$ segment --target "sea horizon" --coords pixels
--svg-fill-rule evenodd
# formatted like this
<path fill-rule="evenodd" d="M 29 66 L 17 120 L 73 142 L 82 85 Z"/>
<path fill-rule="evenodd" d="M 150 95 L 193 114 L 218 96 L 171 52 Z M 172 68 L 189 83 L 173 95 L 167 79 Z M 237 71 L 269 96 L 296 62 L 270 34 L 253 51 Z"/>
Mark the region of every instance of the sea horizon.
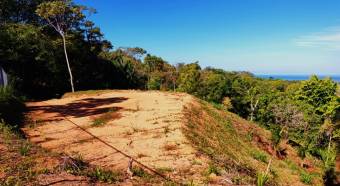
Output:
<path fill-rule="evenodd" d="M 292 81 L 296 81 L 307 80 L 314 74 L 255 74 L 256 77 L 267 79 L 278 79 Z M 340 83 L 340 75 L 318 75 L 317 74 L 318 78 L 323 79 L 327 77 L 329 77 L 334 81 Z"/>

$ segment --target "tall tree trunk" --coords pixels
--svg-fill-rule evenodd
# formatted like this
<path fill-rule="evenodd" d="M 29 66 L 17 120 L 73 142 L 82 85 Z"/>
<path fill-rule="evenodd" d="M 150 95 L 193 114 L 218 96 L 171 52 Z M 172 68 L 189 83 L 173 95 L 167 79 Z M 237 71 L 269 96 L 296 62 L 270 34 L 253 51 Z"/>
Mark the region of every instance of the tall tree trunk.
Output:
<path fill-rule="evenodd" d="M 257 107 L 259 100 L 256 100 L 256 102 L 254 106 L 253 99 L 252 97 L 250 105 L 251 109 L 250 117 L 250 121 L 253 121 L 254 117 L 255 109 L 256 111 Z"/>
<path fill-rule="evenodd" d="M 74 91 L 73 77 L 69 62 L 68 57 L 66 46 L 66 42 L 65 35 L 61 34 L 63 41 L 64 51 L 67 65 L 70 78 L 70 82 L 72 91 L 73 93 Z"/>

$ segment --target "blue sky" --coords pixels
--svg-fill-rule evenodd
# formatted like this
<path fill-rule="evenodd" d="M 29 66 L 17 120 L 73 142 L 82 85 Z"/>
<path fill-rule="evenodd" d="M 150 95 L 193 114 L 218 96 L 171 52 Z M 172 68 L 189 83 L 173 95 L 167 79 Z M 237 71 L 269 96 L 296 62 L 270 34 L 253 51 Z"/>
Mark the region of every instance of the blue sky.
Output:
<path fill-rule="evenodd" d="M 95 8 L 99 12 L 90 17 L 102 30 L 106 37 L 116 47 L 132 47 L 137 46 L 146 49 L 149 53 L 159 56 L 172 63 L 184 62 L 188 63 L 198 61 L 202 67 L 211 66 L 228 70 L 244 70 L 259 74 L 310 74 L 331 75 L 340 74 L 340 0 L 334 0 L 192 0 L 75 0 L 75 2 Z"/>

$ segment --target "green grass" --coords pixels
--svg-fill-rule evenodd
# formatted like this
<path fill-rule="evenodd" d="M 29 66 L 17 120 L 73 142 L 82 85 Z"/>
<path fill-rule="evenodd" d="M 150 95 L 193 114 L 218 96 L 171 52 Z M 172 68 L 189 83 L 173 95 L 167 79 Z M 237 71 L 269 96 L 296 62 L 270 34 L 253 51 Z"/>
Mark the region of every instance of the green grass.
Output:
<path fill-rule="evenodd" d="M 143 169 L 139 167 L 133 167 L 132 170 L 133 175 L 141 178 L 145 180 L 149 180 L 153 178 L 154 176 Z"/>
<path fill-rule="evenodd" d="M 301 172 L 300 176 L 300 180 L 304 183 L 307 184 L 311 184 L 312 182 L 312 175 L 305 172 Z"/>
<path fill-rule="evenodd" d="M 218 176 L 219 175 L 221 175 L 221 169 L 215 165 L 213 164 L 209 164 L 209 166 L 206 173 L 208 174 L 206 175 L 214 174 Z"/>
<path fill-rule="evenodd" d="M 254 150 L 254 151 L 251 152 L 252 157 L 255 159 L 264 163 L 267 163 L 268 162 L 267 157 L 267 155 L 263 152 Z"/>
<path fill-rule="evenodd" d="M 27 156 L 30 151 L 31 147 L 31 145 L 27 142 L 25 143 L 24 143 L 20 146 L 19 151 L 22 156 Z"/>
<path fill-rule="evenodd" d="M 103 126 L 103 125 L 107 123 L 102 119 L 100 118 L 96 118 L 98 119 L 94 119 L 92 123 L 92 126 L 95 127 Z"/>
<path fill-rule="evenodd" d="M 250 132 L 247 132 L 246 136 L 245 136 L 248 141 L 251 142 L 253 139 L 253 131 L 248 131 Z"/>
<path fill-rule="evenodd" d="M 102 167 L 92 167 L 82 159 L 84 158 L 79 154 L 77 154 L 70 158 L 61 165 L 61 169 L 62 169 L 71 174 L 79 176 L 84 176 L 89 178 L 93 182 L 99 182 L 110 183 L 115 183 L 123 180 L 124 175 L 119 172 L 111 170 L 100 168 Z"/>
<path fill-rule="evenodd" d="M 259 172 L 257 175 L 257 186 L 263 186 L 268 182 L 269 178 L 269 176 L 265 173 Z"/>
<path fill-rule="evenodd" d="M 92 180 L 97 181 L 108 183 L 114 183 L 118 182 L 122 180 L 122 174 L 119 172 L 117 172 L 109 170 L 105 170 L 101 168 L 98 167 L 93 170 L 88 172 L 87 174 Z"/>
<path fill-rule="evenodd" d="M 36 177 L 39 174 L 33 169 L 35 165 L 35 164 L 33 160 L 29 158 L 27 158 L 19 162 L 14 166 L 12 167 L 8 167 L 5 171 L 5 175 L 11 175 L 7 177 L 4 181 L 4 185 L 24 185 L 25 183 L 29 183 L 35 181 Z M 0 181 L 0 185 L 2 185 L 1 180 Z"/>

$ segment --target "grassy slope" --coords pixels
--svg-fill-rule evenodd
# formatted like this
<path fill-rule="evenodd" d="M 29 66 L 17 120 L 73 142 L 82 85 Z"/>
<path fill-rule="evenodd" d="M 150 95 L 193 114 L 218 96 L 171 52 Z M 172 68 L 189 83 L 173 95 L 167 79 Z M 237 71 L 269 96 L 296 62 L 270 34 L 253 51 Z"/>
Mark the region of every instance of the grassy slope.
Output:
<path fill-rule="evenodd" d="M 221 110 L 215 108 L 207 102 L 199 101 L 185 108 L 185 113 L 186 125 L 184 129 L 185 134 L 198 150 L 211 158 L 212 162 L 212 169 L 216 171 L 209 171 L 222 176 L 227 177 L 235 184 L 239 184 L 256 183 L 256 175 L 261 172 L 265 172 L 268 163 L 272 158 L 272 163 L 270 169 L 270 177 L 268 185 L 304 185 L 303 181 L 312 185 L 322 185 L 322 180 L 321 169 L 316 166 L 319 162 L 311 158 L 306 158 L 303 162 L 309 166 L 308 169 L 300 167 L 302 161 L 297 155 L 294 149 L 287 145 L 281 144 L 286 150 L 288 156 L 279 159 L 276 155 L 270 140 L 270 132 L 263 129 L 254 124 L 247 121 L 234 114 Z M 207 175 L 207 182 L 211 181 Z"/>

